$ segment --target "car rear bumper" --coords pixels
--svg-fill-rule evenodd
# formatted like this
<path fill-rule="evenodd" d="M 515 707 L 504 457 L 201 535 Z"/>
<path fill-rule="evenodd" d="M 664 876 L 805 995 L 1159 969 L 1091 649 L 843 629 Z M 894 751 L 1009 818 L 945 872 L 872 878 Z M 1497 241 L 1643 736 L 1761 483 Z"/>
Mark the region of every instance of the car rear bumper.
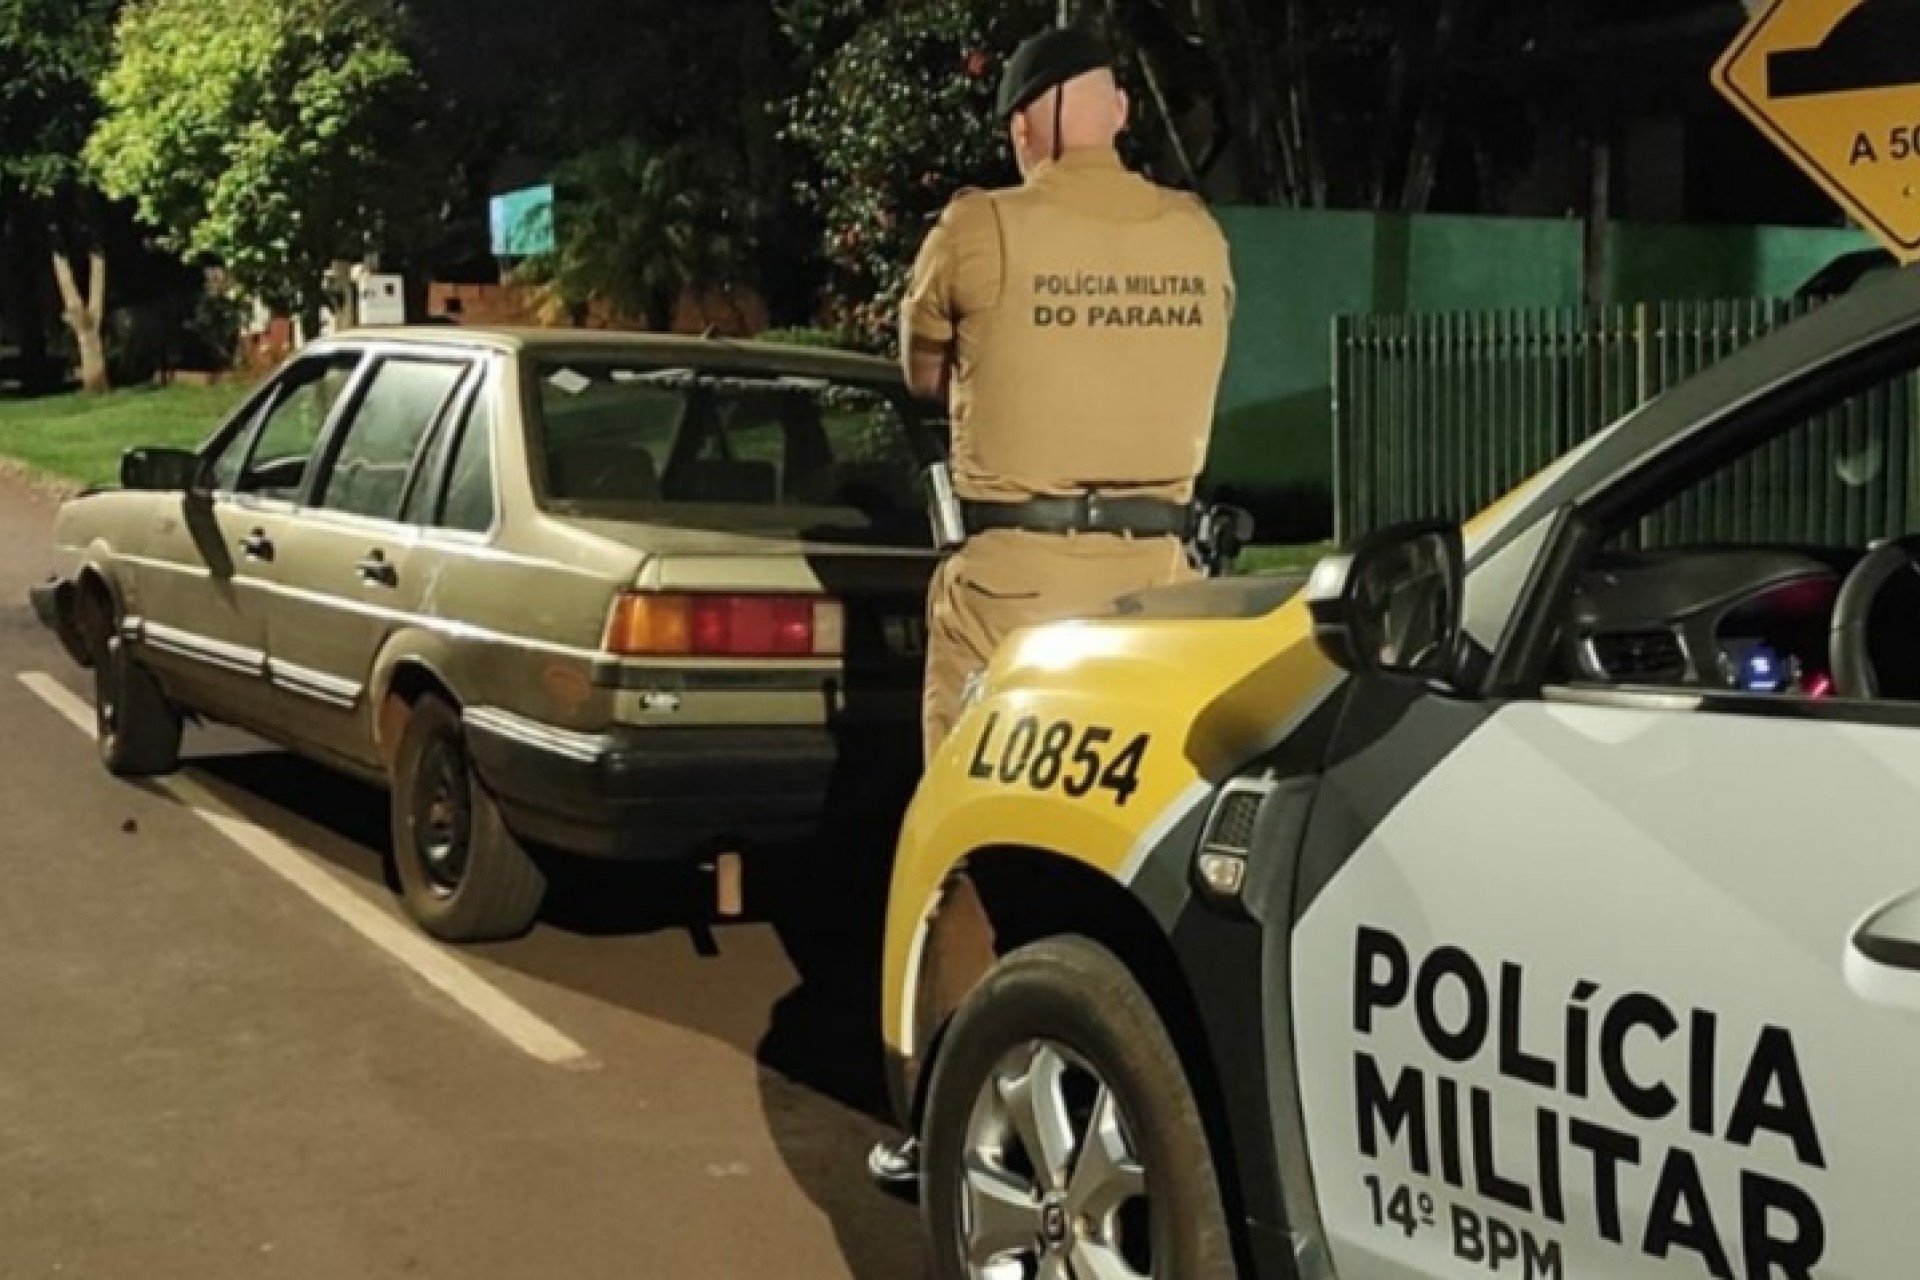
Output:
<path fill-rule="evenodd" d="M 835 803 L 859 803 L 892 787 L 909 789 L 918 772 L 915 726 L 872 727 L 850 735 L 822 726 L 618 728 L 602 735 L 561 731 L 499 710 L 476 707 L 464 716 L 468 748 L 481 779 L 500 805 L 509 827 L 523 838 L 583 856 L 636 860 L 667 860 L 800 838 L 813 833 Z"/>
<path fill-rule="evenodd" d="M 76 614 L 76 591 L 73 583 L 61 578 L 54 578 L 29 589 L 29 599 L 34 612 L 42 624 L 55 633 L 71 658 L 83 667 L 91 665 L 91 659 L 80 631 Z"/>

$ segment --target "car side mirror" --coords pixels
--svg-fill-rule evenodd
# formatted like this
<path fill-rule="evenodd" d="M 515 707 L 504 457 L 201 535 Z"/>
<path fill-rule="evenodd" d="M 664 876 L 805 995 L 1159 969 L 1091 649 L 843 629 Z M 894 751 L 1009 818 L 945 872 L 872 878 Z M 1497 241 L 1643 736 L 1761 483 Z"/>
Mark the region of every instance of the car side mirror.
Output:
<path fill-rule="evenodd" d="M 1362 538 L 1346 550 L 1319 560 L 1305 588 L 1316 642 L 1331 661 L 1350 673 L 1393 675 L 1450 683 L 1458 670 L 1463 637 L 1464 557 L 1462 536 L 1457 526 L 1436 521 L 1393 526 Z"/>
<path fill-rule="evenodd" d="M 123 452 L 120 464 L 120 481 L 123 489 L 156 492 L 183 492 L 191 489 L 198 475 L 200 460 L 197 454 L 179 449 L 152 447 L 136 447 Z"/>

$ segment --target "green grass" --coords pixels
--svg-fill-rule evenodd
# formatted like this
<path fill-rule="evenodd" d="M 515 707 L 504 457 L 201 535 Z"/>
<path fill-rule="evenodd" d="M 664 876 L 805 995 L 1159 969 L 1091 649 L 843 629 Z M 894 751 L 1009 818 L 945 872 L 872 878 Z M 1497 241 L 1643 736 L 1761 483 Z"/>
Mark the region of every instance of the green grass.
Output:
<path fill-rule="evenodd" d="M 1329 542 L 1292 546 L 1251 546 L 1242 551 L 1235 565 L 1235 572 L 1240 574 L 1308 572 L 1319 559 L 1335 549 Z"/>
<path fill-rule="evenodd" d="M 133 446 L 195 447 L 204 442 L 251 388 L 234 382 L 210 387 L 184 386 L 133 389 L 92 396 L 77 393 L 33 398 L 0 397 L 0 455 L 46 476 L 83 485 L 115 482 L 122 451 Z"/>

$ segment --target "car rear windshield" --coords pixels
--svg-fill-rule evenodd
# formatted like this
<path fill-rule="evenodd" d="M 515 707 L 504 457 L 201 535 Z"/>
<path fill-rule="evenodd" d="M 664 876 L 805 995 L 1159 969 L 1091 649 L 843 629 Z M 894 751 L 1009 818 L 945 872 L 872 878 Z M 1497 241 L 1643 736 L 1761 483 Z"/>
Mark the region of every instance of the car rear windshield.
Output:
<path fill-rule="evenodd" d="M 720 372 L 615 359 L 536 360 L 539 451 L 544 460 L 547 495 L 557 503 L 809 510 L 852 509 L 878 520 L 920 511 L 920 464 L 901 401 L 885 387 L 769 373 Z"/>

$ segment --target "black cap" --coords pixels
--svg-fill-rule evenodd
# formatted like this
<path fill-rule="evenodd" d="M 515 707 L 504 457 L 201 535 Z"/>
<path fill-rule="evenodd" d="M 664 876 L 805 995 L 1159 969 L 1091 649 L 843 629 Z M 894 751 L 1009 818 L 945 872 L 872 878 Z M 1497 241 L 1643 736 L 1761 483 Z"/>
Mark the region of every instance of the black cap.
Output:
<path fill-rule="evenodd" d="M 1047 30 L 1024 41 L 1008 61 L 1000 83 L 998 99 L 998 116 L 1003 121 L 1022 110 L 1048 91 L 1087 73 L 1112 67 L 1111 56 L 1097 37 L 1082 28 L 1068 27 Z"/>

